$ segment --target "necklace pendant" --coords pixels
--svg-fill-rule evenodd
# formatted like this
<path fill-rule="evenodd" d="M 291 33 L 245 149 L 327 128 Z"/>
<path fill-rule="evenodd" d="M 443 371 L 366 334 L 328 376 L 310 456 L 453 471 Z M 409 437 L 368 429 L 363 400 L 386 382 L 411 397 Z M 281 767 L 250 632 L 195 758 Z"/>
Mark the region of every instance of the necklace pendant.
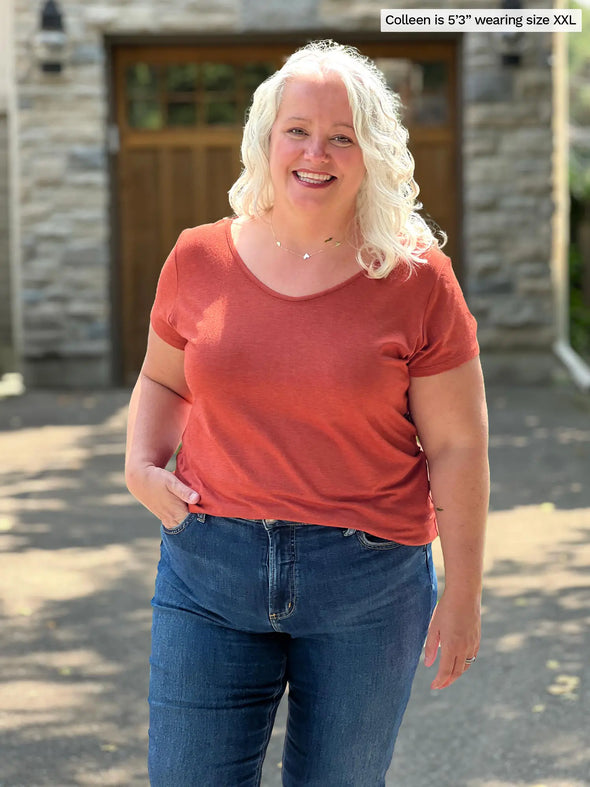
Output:
<path fill-rule="evenodd" d="M 305 260 L 309 259 L 311 255 L 309 253 L 305 253 L 304 255 L 303 253 L 303 259 Z"/>
<path fill-rule="evenodd" d="M 276 242 L 276 246 L 280 248 L 281 248 L 281 242 L 277 240 Z"/>

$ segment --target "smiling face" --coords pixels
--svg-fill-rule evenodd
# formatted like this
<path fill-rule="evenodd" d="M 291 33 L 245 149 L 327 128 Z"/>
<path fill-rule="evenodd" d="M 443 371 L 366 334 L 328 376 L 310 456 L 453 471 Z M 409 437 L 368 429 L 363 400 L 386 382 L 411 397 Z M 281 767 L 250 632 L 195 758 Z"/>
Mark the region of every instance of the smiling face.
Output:
<path fill-rule="evenodd" d="M 357 195 L 365 174 L 363 156 L 354 131 L 352 115 L 345 86 L 337 75 L 314 74 L 293 79 L 286 83 L 278 113 L 271 132 L 269 157 L 271 178 L 274 190 L 276 208 L 303 214 L 313 211 L 316 217 L 319 210 L 323 217 L 344 226 L 354 215 Z"/>

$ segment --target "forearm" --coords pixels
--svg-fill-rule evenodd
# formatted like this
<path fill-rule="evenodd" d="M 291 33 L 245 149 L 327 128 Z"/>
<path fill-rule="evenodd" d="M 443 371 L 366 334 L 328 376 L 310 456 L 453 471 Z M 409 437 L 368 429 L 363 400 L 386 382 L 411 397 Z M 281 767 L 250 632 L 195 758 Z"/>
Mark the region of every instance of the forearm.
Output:
<path fill-rule="evenodd" d="M 412 380 L 410 391 L 410 407 L 420 440 L 428 461 L 431 492 L 437 516 L 445 569 L 445 588 L 432 617 L 425 646 L 425 665 L 432 666 L 440 646 L 441 654 L 437 675 L 431 685 L 433 689 L 445 688 L 463 674 L 479 651 L 481 632 L 480 614 L 485 530 L 489 493 L 489 473 L 487 455 L 487 438 L 488 430 L 483 377 L 478 359 L 473 359 L 458 367 L 434 376 Z"/>
<path fill-rule="evenodd" d="M 451 446 L 429 459 L 430 484 L 437 517 L 445 570 L 445 590 L 479 600 L 481 593 L 485 531 L 489 494 L 489 471 L 485 441 L 479 444 L 458 447 Z"/>
<path fill-rule="evenodd" d="M 128 419 L 125 471 L 127 483 L 131 491 L 136 473 L 149 466 L 165 467 L 179 445 L 190 411 L 190 403 L 170 389 L 141 373 L 131 396 Z"/>

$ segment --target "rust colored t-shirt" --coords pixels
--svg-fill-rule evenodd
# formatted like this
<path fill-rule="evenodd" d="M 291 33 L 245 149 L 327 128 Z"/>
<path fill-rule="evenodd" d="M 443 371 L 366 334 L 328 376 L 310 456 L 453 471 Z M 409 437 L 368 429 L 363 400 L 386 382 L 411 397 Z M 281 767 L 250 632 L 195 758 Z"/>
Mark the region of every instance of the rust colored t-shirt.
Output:
<path fill-rule="evenodd" d="M 434 375 L 460 365 L 478 355 L 475 320 L 469 312 L 447 256 L 434 247 L 427 253 L 427 262 L 410 275 L 402 263 L 386 279 L 371 279 L 362 270 L 339 285 L 309 296 L 295 297 L 279 294 L 261 282 L 240 259 L 230 234 L 231 218 L 183 231 L 162 269 L 151 315 L 151 326 L 165 342 L 185 352 L 185 375 L 194 400 L 177 460 L 177 477 L 202 495 L 192 510 L 220 516 L 253 519 L 266 518 L 358 529 L 406 544 L 427 544 L 437 535 L 436 518 L 430 495 L 426 461 L 409 414 L 407 394 L 410 376 Z"/>

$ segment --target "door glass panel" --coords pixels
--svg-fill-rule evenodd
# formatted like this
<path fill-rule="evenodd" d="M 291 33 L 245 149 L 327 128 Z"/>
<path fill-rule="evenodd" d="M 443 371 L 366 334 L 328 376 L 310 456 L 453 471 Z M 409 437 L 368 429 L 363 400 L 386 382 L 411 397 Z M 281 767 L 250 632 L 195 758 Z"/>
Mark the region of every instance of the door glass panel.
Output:
<path fill-rule="evenodd" d="M 203 86 L 206 92 L 231 91 L 235 90 L 236 85 L 235 72 L 235 68 L 230 65 L 222 63 L 204 63 L 202 67 L 203 81 Z"/>
<path fill-rule="evenodd" d="M 127 68 L 126 76 L 128 123 L 131 128 L 149 131 L 170 128 L 198 126 L 243 126 L 245 111 L 251 102 L 252 94 L 258 85 L 274 72 L 276 66 L 270 62 L 254 62 L 246 62 L 243 66 L 212 62 L 202 63 L 188 62 L 159 65 L 142 62 L 135 63 Z"/>
<path fill-rule="evenodd" d="M 433 61 L 417 62 L 406 59 L 378 58 L 375 62 L 384 73 L 389 86 L 400 96 L 404 108 L 403 115 L 404 124 L 408 126 L 436 126 L 445 125 L 450 122 L 449 65 L 444 61 Z"/>
<path fill-rule="evenodd" d="M 276 70 L 272 63 L 246 63 L 243 68 L 243 84 L 246 91 L 252 94 L 261 82 L 262 82 Z"/>
<path fill-rule="evenodd" d="M 207 102 L 205 109 L 205 123 L 208 125 L 235 125 L 238 121 L 237 103 L 233 100 L 215 100 Z"/>
<path fill-rule="evenodd" d="M 126 71 L 127 93 L 130 97 L 137 98 L 153 98 L 157 94 L 158 86 L 158 72 L 155 66 L 140 62 L 128 67 Z"/>
<path fill-rule="evenodd" d="M 126 70 L 126 86 L 128 123 L 131 128 L 149 131 L 165 128 L 175 128 L 197 126 L 243 126 L 245 112 L 258 85 L 275 71 L 275 63 L 252 61 L 241 66 L 217 62 L 197 63 L 193 62 L 175 63 L 159 65 L 140 62 L 130 65 Z"/>
<path fill-rule="evenodd" d="M 168 93 L 193 93 L 197 90 L 198 67 L 196 63 L 186 63 L 182 64 L 171 65 L 167 67 L 166 80 L 166 85 Z"/>
<path fill-rule="evenodd" d="M 167 108 L 167 126 L 194 126 L 196 122 L 196 105 L 193 103 L 184 103 L 179 102 L 175 103 L 168 103 Z"/>
<path fill-rule="evenodd" d="M 159 73 L 157 67 L 140 61 L 128 67 L 126 71 L 127 95 L 127 120 L 130 127 L 138 129 L 153 130 L 161 128 L 163 124 L 158 92 L 159 88 Z"/>
<path fill-rule="evenodd" d="M 166 126 L 188 126 L 197 124 L 197 108 L 195 102 L 202 105 L 199 122 L 208 125 L 230 125 L 242 122 L 244 112 L 256 87 L 274 71 L 274 64 L 265 62 L 249 62 L 240 67 L 224 63 L 177 63 L 162 67 L 140 61 L 126 68 L 126 81 L 128 104 L 128 123 L 133 128 L 151 130 L 162 128 L 164 124 L 163 99 L 166 104 Z M 404 58 L 377 58 L 376 63 L 384 73 L 390 87 L 399 94 L 403 105 L 403 120 L 405 125 L 431 127 L 450 123 L 450 97 L 449 64 L 445 61 L 414 61 Z M 160 92 L 167 94 L 167 98 L 160 96 Z"/>
<path fill-rule="evenodd" d="M 138 100 L 128 102 L 128 123 L 131 128 L 146 130 L 157 130 L 163 128 L 163 115 L 160 104 L 154 101 L 148 101 Z"/>

